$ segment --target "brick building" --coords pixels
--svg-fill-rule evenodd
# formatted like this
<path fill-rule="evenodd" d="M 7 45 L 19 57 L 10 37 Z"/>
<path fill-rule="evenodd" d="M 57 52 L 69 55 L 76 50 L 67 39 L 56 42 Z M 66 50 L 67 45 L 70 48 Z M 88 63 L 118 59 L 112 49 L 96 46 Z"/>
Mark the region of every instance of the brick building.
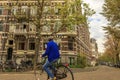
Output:
<path fill-rule="evenodd" d="M 36 10 L 38 9 L 34 6 L 38 3 L 34 0 L 28 0 L 30 1 L 23 0 L 19 1 L 19 6 L 20 7 L 16 6 L 17 0 L 0 0 L 0 43 L 0 51 L 1 59 L 5 61 L 8 60 L 15 60 L 18 62 L 22 59 L 33 59 L 33 58 L 35 54 L 35 45 L 36 35 L 35 37 L 36 31 L 36 27 L 33 23 L 25 21 L 24 20 L 20 23 L 16 22 L 15 17 L 14 18 L 13 14 L 16 14 L 18 9 L 20 8 L 23 12 L 28 13 L 29 10 L 30 19 L 36 15 Z M 58 33 L 57 34 L 55 37 L 55 41 L 58 43 L 62 57 L 61 58 L 63 62 L 67 62 L 71 64 L 74 64 L 74 62 L 76 59 L 77 55 L 81 53 L 86 55 L 89 60 L 91 55 L 90 40 L 89 36 L 90 34 L 87 25 L 82 25 L 80 24 L 79 26 L 75 26 L 73 30 L 71 31 L 62 31 Z M 52 23 L 52 25 L 46 25 L 42 27 L 41 38 L 40 42 L 41 44 L 39 48 L 40 48 L 39 55 L 45 50 L 45 45 L 47 41 L 47 39 L 50 35 L 52 29 L 53 30 L 55 28 L 55 24 L 58 24 L 56 23 Z M 57 14 L 59 11 L 59 9 L 54 9 L 54 6 L 57 4 L 61 4 L 64 5 L 64 0 L 51 0 L 47 3 L 46 1 L 46 4 L 48 4 L 50 8 L 53 8 L 56 15 L 52 16 L 52 19 L 56 20 L 59 19 L 59 15 Z M 47 12 L 48 10 L 48 6 L 46 6 L 44 12 Z M 51 19 L 51 13 L 47 17 L 47 19 Z M 12 13 L 9 12 L 11 11 Z"/>

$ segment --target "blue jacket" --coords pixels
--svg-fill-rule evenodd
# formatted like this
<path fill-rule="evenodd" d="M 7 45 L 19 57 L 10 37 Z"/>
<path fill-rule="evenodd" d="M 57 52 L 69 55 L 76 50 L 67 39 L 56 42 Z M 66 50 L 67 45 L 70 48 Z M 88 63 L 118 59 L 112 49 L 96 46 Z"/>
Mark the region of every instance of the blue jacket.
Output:
<path fill-rule="evenodd" d="M 59 58 L 60 56 L 58 45 L 52 40 L 53 41 L 49 41 L 47 44 L 47 48 L 45 52 L 42 56 L 43 57 L 47 56 L 48 57 L 48 61 L 51 62 L 54 60 Z"/>

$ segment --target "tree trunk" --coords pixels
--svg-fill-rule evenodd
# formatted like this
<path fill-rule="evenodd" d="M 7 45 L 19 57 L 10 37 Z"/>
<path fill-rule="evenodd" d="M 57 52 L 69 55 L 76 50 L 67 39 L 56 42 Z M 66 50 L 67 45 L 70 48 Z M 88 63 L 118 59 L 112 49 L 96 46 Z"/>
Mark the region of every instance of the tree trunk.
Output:
<path fill-rule="evenodd" d="M 36 65 L 38 61 L 39 55 L 40 42 L 40 38 L 37 38 L 35 44 L 35 50 L 34 63 L 34 69 L 36 69 Z"/>

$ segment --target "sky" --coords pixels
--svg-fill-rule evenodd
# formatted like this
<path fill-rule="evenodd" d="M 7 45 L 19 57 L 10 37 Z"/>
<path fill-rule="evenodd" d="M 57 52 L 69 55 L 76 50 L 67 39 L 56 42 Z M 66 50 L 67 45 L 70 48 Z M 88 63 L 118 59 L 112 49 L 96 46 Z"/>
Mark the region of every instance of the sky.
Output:
<path fill-rule="evenodd" d="M 89 27 L 90 35 L 91 38 L 95 38 L 98 45 L 98 51 L 102 53 L 103 51 L 104 53 L 104 44 L 103 46 L 105 39 L 104 34 L 105 36 L 105 31 L 103 31 L 103 26 L 106 26 L 107 22 L 107 21 L 104 16 L 103 17 L 100 13 L 102 12 L 102 7 L 104 3 L 104 0 L 82 0 L 86 3 L 88 3 L 90 8 L 91 8 L 92 10 L 93 8 L 96 13 L 90 17 L 89 16 L 88 22 L 89 20 L 89 25 L 90 29 Z"/>

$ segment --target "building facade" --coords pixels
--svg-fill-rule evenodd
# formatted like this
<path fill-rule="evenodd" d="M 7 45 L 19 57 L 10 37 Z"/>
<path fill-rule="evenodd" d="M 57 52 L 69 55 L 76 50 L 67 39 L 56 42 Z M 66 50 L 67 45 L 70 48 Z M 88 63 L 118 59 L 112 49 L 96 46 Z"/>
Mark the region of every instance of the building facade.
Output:
<path fill-rule="evenodd" d="M 18 0 L 5 0 L 7 1 L 1 0 L 0 3 L 0 53 L 1 59 L 5 61 L 8 60 L 15 60 L 16 62 L 20 62 L 22 58 L 23 59 L 33 59 L 35 55 L 36 34 L 36 25 L 31 22 L 32 20 L 26 21 L 28 20 L 17 21 L 15 16 L 19 10 L 20 10 L 26 14 L 31 19 L 33 19 L 37 14 L 37 9 L 36 4 L 38 3 L 34 0 L 28 0 L 30 1 L 22 0 L 18 2 L 16 1 Z M 68 31 L 65 29 L 59 32 L 54 36 L 55 40 L 58 44 L 60 51 L 62 58 L 61 56 L 61 61 L 63 62 L 67 62 L 74 65 L 77 55 L 81 53 L 86 55 L 88 58 L 89 59 L 91 55 L 90 40 L 89 36 L 90 34 L 87 26 L 83 25 L 78 25 L 80 26 L 75 26 L 73 30 L 72 31 Z M 45 51 L 47 40 L 53 30 L 56 29 L 56 25 L 59 24 L 60 26 L 59 22 L 60 18 L 59 17 L 59 8 L 56 9 L 54 6 L 55 6 L 58 4 L 64 5 L 66 1 L 62 0 L 50 0 L 48 3 L 47 0 L 46 1 L 46 7 L 45 7 L 43 12 L 48 14 L 50 14 L 46 16 L 47 21 L 48 20 L 59 20 L 45 25 L 41 28 L 41 38 L 40 43 L 38 56 L 39 55 Z M 49 12 L 48 8 L 52 8 L 54 12 L 54 16 L 50 13 Z M 29 16 L 28 14 L 29 11 Z M 17 3 L 17 7 L 16 5 Z M 43 18 L 45 18 L 44 16 Z"/>
<path fill-rule="evenodd" d="M 96 40 L 97 39 L 91 38 L 90 43 L 91 41 L 92 51 L 92 56 L 91 61 L 91 65 L 95 66 L 95 65 L 97 62 L 97 60 L 99 56 L 98 52 L 98 48 Z"/>

